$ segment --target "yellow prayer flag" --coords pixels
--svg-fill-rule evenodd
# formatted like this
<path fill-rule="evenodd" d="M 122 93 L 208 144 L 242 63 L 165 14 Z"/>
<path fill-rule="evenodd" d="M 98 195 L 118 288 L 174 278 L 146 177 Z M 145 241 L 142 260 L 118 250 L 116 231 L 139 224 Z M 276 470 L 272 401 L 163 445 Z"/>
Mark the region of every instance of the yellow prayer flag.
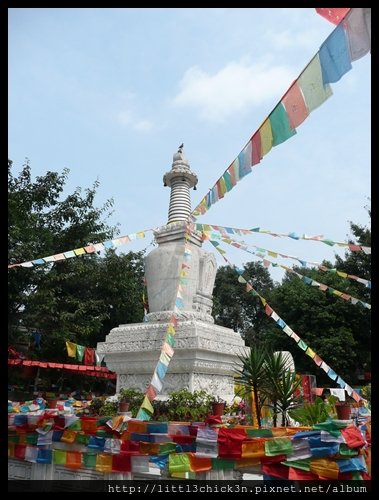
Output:
<path fill-rule="evenodd" d="M 271 149 L 272 147 L 273 139 L 271 125 L 270 120 L 267 118 L 263 124 L 259 129 L 261 138 L 261 155 L 262 157 L 266 155 Z"/>
<path fill-rule="evenodd" d="M 316 459 L 311 459 L 310 464 L 310 472 L 320 476 L 334 480 L 338 479 L 339 472 L 339 468 L 337 463 L 333 460 L 326 458 L 320 458 Z"/>
<path fill-rule="evenodd" d="M 75 256 L 76 254 L 77 256 L 80 255 L 87 253 L 86 252 L 84 248 L 77 248 L 79 249 L 74 249 Z"/>
<path fill-rule="evenodd" d="M 167 328 L 166 332 L 173 335 L 176 333 L 175 330 L 174 326 L 170 323 L 167 327 Z"/>
<path fill-rule="evenodd" d="M 224 194 L 228 191 L 226 185 L 225 181 L 223 177 L 222 176 L 219 180 L 220 189 L 221 189 L 222 196 L 224 196 Z"/>
<path fill-rule="evenodd" d="M 111 454 L 102 453 L 98 453 L 96 459 L 96 471 L 104 473 L 108 473 L 112 472 L 112 462 L 113 458 Z"/>
<path fill-rule="evenodd" d="M 143 231 L 138 232 L 136 234 L 138 239 L 139 238 L 144 238 L 145 236 L 145 232 Z"/>
<path fill-rule="evenodd" d="M 307 355 L 313 359 L 316 355 L 316 354 L 312 349 L 308 347 L 305 353 Z"/>
<path fill-rule="evenodd" d="M 348 274 L 344 272 L 338 271 L 337 272 L 337 273 L 340 277 L 347 278 Z"/>
<path fill-rule="evenodd" d="M 142 403 L 141 407 L 148 411 L 151 415 L 152 413 L 153 415 L 154 411 L 153 407 L 150 401 L 147 396 L 146 394 Z"/>
<path fill-rule="evenodd" d="M 71 357 L 75 358 L 76 356 L 76 347 L 77 345 L 78 344 L 67 341 L 66 342 L 67 352 L 69 357 Z"/>

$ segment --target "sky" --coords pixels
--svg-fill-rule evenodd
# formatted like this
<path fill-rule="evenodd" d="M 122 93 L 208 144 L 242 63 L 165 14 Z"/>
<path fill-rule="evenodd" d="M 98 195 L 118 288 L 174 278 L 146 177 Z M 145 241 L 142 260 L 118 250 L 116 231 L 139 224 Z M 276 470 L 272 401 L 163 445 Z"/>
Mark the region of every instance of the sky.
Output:
<path fill-rule="evenodd" d="M 89 188 L 97 178 L 100 182 L 95 203 L 100 207 L 109 197 L 115 200 L 110 223 L 119 224 L 120 236 L 161 226 L 167 223 L 170 189 L 163 186 L 162 176 L 171 168 L 173 155 L 181 143 L 192 170 L 199 176 L 197 191 L 191 191 L 192 208 L 196 206 L 236 157 L 335 27 L 311 8 L 16 8 L 8 10 L 9 109 L 8 156 L 13 162 L 15 175 L 21 170 L 25 157 L 29 159 L 33 176 L 70 168 L 66 195 L 78 187 Z M 369 54 L 352 63 L 353 68 L 332 86 L 333 95 L 300 125 L 295 136 L 271 150 L 259 164 L 197 222 L 241 228 L 261 227 L 275 232 L 322 235 L 334 241 L 346 241 L 351 234 L 349 220 L 365 226 L 371 224 L 366 210 L 371 194 L 371 125 L 371 58 Z M 309 261 L 334 260 L 335 254 L 344 255 L 344 248 L 313 242 L 256 234 L 243 238 L 246 243 Z M 224 247 L 231 262 L 237 266 L 260 259 L 240 250 Z M 147 233 L 147 238 L 119 248 L 121 252 L 138 251 L 150 245 L 153 233 Z M 274 281 L 280 281 L 285 273 L 282 269 L 269 267 Z M 206 241 L 203 249 L 214 252 L 213 247 Z M 293 265 L 294 261 L 283 259 L 278 264 Z M 216 255 L 217 263 L 224 265 L 223 259 Z"/>

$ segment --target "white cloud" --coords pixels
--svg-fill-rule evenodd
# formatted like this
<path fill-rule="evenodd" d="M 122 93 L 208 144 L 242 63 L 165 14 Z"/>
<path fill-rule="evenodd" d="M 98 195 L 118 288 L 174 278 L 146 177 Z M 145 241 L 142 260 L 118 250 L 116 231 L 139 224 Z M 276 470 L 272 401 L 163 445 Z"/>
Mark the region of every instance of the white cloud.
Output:
<path fill-rule="evenodd" d="M 135 130 L 143 132 L 146 132 L 152 129 L 153 128 L 153 124 L 151 121 L 147 120 L 142 120 L 136 122 L 133 127 Z"/>
<path fill-rule="evenodd" d="M 309 29 L 306 31 L 301 31 L 294 29 L 288 29 L 280 31 L 269 29 L 265 34 L 265 39 L 276 49 L 282 50 L 294 47 L 298 47 L 312 49 L 316 52 L 318 47 L 323 39 L 323 35 L 315 29 Z"/>
<path fill-rule="evenodd" d="M 147 132 L 151 130 L 154 126 L 153 122 L 149 120 L 141 119 L 143 120 L 138 120 L 133 112 L 129 110 L 124 110 L 118 113 L 118 120 L 121 126 L 126 128 L 126 127 L 139 132 Z"/>
<path fill-rule="evenodd" d="M 237 112 L 247 111 L 251 107 L 259 105 L 274 97 L 279 99 L 294 78 L 294 74 L 288 66 L 282 65 L 269 67 L 265 64 L 252 64 L 246 61 L 229 63 L 213 75 L 204 71 L 200 67 L 195 66 L 188 69 L 180 83 L 180 90 L 173 100 L 174 105 L 180 107 L 195 107 L 203 119 L 214 122 L 223 122 Z"/>

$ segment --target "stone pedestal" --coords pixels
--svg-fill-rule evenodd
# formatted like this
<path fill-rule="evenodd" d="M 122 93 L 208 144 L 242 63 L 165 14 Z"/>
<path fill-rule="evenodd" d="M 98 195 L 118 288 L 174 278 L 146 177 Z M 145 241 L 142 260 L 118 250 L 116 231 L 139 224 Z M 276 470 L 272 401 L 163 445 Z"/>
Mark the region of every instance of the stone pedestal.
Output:
<path fill-rule="evenodd" d="M 191 391 L 204 389 L 209 393 L 222 398 L 230 402 L 234 396 L 234 387 L 233 374 L 238 362 L 238 355 L 245 351 L 244 342 L 240 335 L 229 329 L 195 319 L 185 320 L 181 319 L 177 327 L 175 353 L 170 363 L 164 380 L 160 398 L 166 398 L 169 393 L 186 387 Z M 117 386 L 117 393 L 122 388 L 132 388 L 145 391 L 150 382 L 160 354 L 161 347 L 165 339 L 167 324 L 159 321 L 135 324 L 121 325 L 111 331 L 104 342 L 98 344 L 98 352 L 105 354 L 105 360 L 108 368 L 118 373 Z"/>

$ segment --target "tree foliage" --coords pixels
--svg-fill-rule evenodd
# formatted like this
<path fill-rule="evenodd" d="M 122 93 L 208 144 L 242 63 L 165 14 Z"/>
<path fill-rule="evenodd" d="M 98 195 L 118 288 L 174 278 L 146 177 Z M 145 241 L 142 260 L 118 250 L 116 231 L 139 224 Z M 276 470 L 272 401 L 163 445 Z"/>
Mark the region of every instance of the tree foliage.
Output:
<path fill-rule="evenodd" d="M 266 269 L 258 263 L 247 263 L 245 268 L 257 292 L 267 299 L 269 304 L 282 319 L 330 366 L 350 384 L 357 384 L 358 371 L 370 371 L 371 367 L 370 355 L 371 349 L 371 311 L 360 304 L 354 305 L 328 292 L 324 292 L 307 284 L 292 273 L 287 272 L 281 284 L 274 287 Z M 237 282 L 235 270 L 227 266 L 218 270 L 214 295 L 214 316 L 217 323 L 242 333 L 247 345 L 263 344 L 276 350 L 290 351 L 294 358 L 297 372 L 315 374 L 320 384 L 331 381 L 279 326 L 272 319 L 267 317 L 259 298 L 245 291 L 245 286 Z M 337 256 L 334 264 L 325 261 L 322 265 L 332 268 L 335 272 L 322 272 L 322 270 L 297 267 L 295 271 L 336 290 L 346 293 L 364 302 L 371 303 L 370 289 L 356 281 L 344 279 L 337 274 L 336 270 L 371 280 L 371 255 L 360 252 L 347 251 L 344 259 Z M 371 230 L 358 224 L 350 223 L 351 230 L 354 236 L 350 241 L 364 246 L 371 246 Z"/>
<path fill-rule="evenodd" d="M 238 282 L 238 275 L 235 269 L 229 266 L 225 266 L 218 269 L 215 282 L 213 315 L 217 324 L 227 327 L 239 332 L 245 340 L 247 345 L 252 345 L 254 342 L 261 341 L 264 329 L 268 322 L 264 309 L 259 300 L 250 293 L 246 293 L 246 286 Z M 256 290 L 264 295 L 273 288 L 274 284 L 267 269 L 262 266 L 260 262 L 249 262 L 243 266 L 243 275 L 246 279 L 250 280 Z"/>
<path fill-rule="evenodd" d="M 30 268 L 19 267 L 11 268 L 8 272 L 8 327 L 10 343 L 17 343 L 23 330 L 27 331 L 38 330 L 42 334 L 40 347 L 32 346 L 27 356 L 54 361 L 67 361 L 65 339 L 87 346 L 96 346 L 97 341 L 102 341 L 109 330 L 121 323 L 142 321 L 143 315 L 142 297 L 143 289 L 143 252 L 118 255 L 112 250 L 108 250 L 103 258 L 95 253 Z M 11 160 L 8 164 L 9 225 L 8 264 L 17 263 L 55 254 L 114 238 L 118 229 L 107 224 L 107 219 L 111 215 L 112 199 L 99 208 L 94 205 L 98 181 L 92 187 L 83 191 L 79 188 L 67 196 L 63 196 L 68 175 L 68 169 L 61 174 L 50 172 L 33 180 L 30 166 L 27 161 L 18 176 L 13 175 Z"/>
<path fill-rule="evenodd" d="M 277 313 L 320 357 L 349 383 L 354 383 L 356 368 L 367 362 L 370 334 L 370 311 L 359 305 L 354 305 L 326 292 L 322 292 L 318 289 L 305 284 L 302 280 L 292 274 L 287 274 L 284 279 L 282 285 L 273 290 L 269 298 L 270 303 Z M 297 371 L 314 373 L 322 381 L 329 380 L 323 377 L 323 373 L 303 351 L 272 321 L 272 325 L 266 332 L 266 339 L 278 350 L 287 350 L 291 352 L 294 358 Z M 307 270 L 307 276 L 316 281 L 324 283 L 332 288 L 352 294 L 357 292 L 354 285 L 334 274 L 325 273 L 315 270 Z M 301 268 L 296 270 L 301 273 Z"/>

